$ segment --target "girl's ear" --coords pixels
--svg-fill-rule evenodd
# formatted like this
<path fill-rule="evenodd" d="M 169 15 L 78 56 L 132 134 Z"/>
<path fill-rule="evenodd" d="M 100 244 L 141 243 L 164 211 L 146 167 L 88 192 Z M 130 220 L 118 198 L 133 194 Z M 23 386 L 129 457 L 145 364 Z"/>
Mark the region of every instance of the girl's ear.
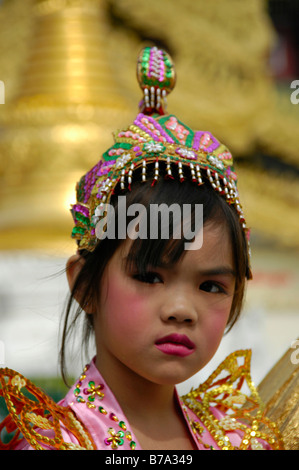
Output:
<path fill-rule="evenodd" d="M 84 260 L 79 254 L 75 254 L 77 255 L 72 255 L 68 260 L 66 266 L 66 271 L 67 279 L 69 286 L 71 292 L 75 284 L 77 278 L 80 272 L 85 261 Z"/>
<path fill-rule="evenodd" d="M 77 278 L 82 268 L 86 261 L 78 254 L 71 256 L 68 260 L 66 266 L 66 271 L 67 279 L 69 286 L 71 292 L 74 287 Z M 88 303 L 82 306 L 82 297 L 83 293 L 78 289 L 74 295 L 75 299 L 86 313 L 92 313 L 92 306 Z"/>

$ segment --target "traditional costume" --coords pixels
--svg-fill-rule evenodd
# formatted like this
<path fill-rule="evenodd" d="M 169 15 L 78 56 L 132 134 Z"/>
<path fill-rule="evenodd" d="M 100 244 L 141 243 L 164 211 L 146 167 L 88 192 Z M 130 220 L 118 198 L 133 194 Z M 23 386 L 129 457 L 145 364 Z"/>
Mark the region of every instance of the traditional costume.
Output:
<path fill-rule="evenodd" d="M 105 213 L 105 209 L 116 189 L 128 191 L 134 179 L 146 181 L 148 167 L 154 167 L 153 186 L 160 177 L 177 178 L 181 181 L 189 177 L 196 185 L 209 184 L 230 204 L 235 206 L 242 227 L 248 240 L 248 232 L 236 185 L 237 176 L 234 170 L 232 156 L 228 149 L 209 132 L 193 131 L 175 116 L 166 114 L 166 96 L 173 89 L 175 82 L 175 71 L 171 58 L 163 51 L 155 47 L 144 49 L 140 55 L 137 67 L 137 75 L 143 94 L 140 111 L 132 125 L 114 134 L 115 144 L 104 153 L 101 159 L 77 184 L 77 201 L 71 209 L 75 224 L 72 235 L 77 241 L 79 250 L 84 249 L 92 251 L 100 241 L 97 229 Z M 60 403 L 56 404 L 28 380 L 10 369 L 2 369 L 0 394 L 4 397 L 9 414 L 2 423 L 0 430 L 5 428 L 9 433 L 14 431 L 14 436 L 9 443 L 0 443 L 0 448 L 31 449 L 142 449 L 127 419 L 113 394 L 92 361 L 84 370 L 79 379 Z M 175 390 L 175 399 L 196 448 L 200 450 L 209 449 L 223 450 L 244 449 L 283 449 L 283 445 L 277 426 L 263 415 L 263 406 L 250 377 L 250 351 L 238 351 L 231 354 L 217 369 L 206 382 L 181 398 Z M 246 277 L 251 278 L 250 265 Z M 26 388 L 30 395 L 23 393 Z"/>

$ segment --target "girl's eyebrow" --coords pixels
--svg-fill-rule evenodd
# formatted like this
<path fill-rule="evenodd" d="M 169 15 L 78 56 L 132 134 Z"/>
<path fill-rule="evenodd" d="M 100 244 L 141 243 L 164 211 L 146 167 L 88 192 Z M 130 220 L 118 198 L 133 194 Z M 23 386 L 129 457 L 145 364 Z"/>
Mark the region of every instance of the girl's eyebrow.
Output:
<path fill-rule="evenodd" d="M 199 270 L 198 273 L 203 276 L 226 275 L 229 275 L 233 277 L 236 277 L 236 273 L 234 269 L 232 267 L 226 266 L 218 266 L 220 267 L 216 267 L 209 269 L 203 270 Z"/>
<path fill-rule="evenodd" d="M 236 273 L 234 269 L 230 266 L 216 266 L 209 269 L 197 270 L 197 272 L 199 275 L 204 277 L 209 276 L 225 275 L 228 276 L 236 277 Z M 136 261 L 134 256 L 132 257 L 130 255 L 123 257 L 123 263 L 127 266 L 132 266 L 136 265 Z M 177 263 L 169 263 L 161 261 L 157 264 L 156 268 L 166 269 L 170 269 Z"/>

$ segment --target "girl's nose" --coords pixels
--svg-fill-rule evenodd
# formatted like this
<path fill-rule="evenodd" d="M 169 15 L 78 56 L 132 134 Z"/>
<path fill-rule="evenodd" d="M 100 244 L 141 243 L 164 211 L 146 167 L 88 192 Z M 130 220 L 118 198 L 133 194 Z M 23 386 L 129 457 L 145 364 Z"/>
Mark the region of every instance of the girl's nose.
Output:
<path fill-rule="evenodd" d="M 171 321 L 181 323 L 187 323 L 194 324 L 197 320 L 197 312 L 191 298 L 186 295 L 177 293 L 172 295 L 167 296 L 161 307 L 161 317 L 163 321 L 167 322 Z"/>

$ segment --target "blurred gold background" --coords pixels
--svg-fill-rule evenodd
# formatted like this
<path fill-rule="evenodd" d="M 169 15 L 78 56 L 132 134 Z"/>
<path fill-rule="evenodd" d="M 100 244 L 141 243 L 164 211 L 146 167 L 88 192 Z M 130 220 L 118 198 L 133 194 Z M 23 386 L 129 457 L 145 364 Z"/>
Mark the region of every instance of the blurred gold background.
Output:
<path fill-rule="evenodd" d="M 239 170 L 239 187 L 248 223 L 252 227 L 253 243 L 265 243 L 298 251 L 299 155 L 299 107 L 291 103 L 290 77 L 284 92 L 279 89 L 270 59 L 279 39 L 270 16 L 269 2 L 258 0 L 240 2 L 236 0 L 185 1 L 155 0 L 148 2 L 137 0 L 3 0 L 0 4 L 0 79 L 5 83 L 5 104 L 0 106 L 0 249 L 33 249 L 68 251 L 71 247 L 68 243 L 72 224 L 68 209 L 73 200 L 76 180 L 97 161 L 100 155 L 112 142 L 112 131 L 131 122 L 137 112 L 141 96 L 135 76 L 136 58 L 139 51 L 146 43 L 164 46 L 174 58 L 178 77 L 176 89 L 170 97 L 168 109 L 193 128 L 211 131 L 233 151 Z"/>

